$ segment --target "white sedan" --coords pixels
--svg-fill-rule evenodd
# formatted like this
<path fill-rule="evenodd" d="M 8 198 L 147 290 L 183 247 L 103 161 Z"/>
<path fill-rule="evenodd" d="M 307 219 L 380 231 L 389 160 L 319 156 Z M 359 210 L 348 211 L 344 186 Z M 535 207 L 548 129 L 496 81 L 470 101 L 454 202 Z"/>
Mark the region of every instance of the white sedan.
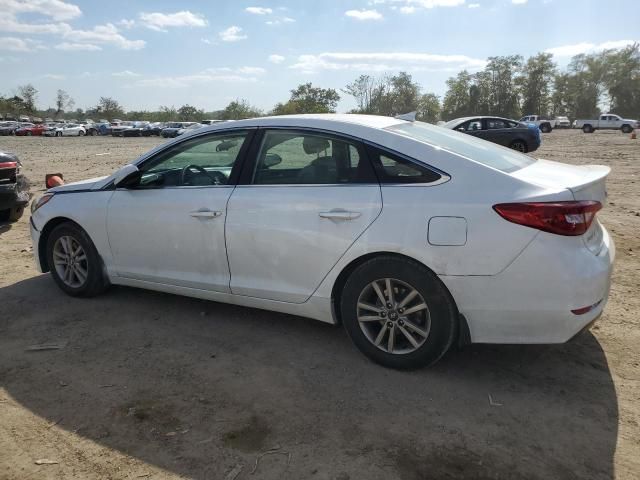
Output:
<path fill-rule="evenodd" d="M 53 136 L 57 137 L 66 136 L 83 136 L 87 133 L 85 129 L 82 125 L 74 124 L 65 124 L 60 126 L 53 126 L 44 131 L 42 135 L 49 136 Z"/>
<path fill-rule="evenodd" d="M 454 343 L 562 343 L 570 339 L 600 317 L 608 296 L 614 253 L 613 241 L 595 216 L 605 201 L 605 181 L 610 168 L 602 166 L 579 167 L 537 159 L 461 133 L 426 124 L 385 117 L 352 115 L 304 115 L 243 120 L 204 127 L 161 145 L 109 176 L 60 186 L 49 190 L 32 205 L 31 232 L 36 263 L 41 271 L 50 273 L 61 289 L 72 296 L 92 296 L 104 291 L 112 283 L 277 311 L 344 325 L 356 346 L 374 361 L 393 368 L 414 368 L 437 362 Z"/>

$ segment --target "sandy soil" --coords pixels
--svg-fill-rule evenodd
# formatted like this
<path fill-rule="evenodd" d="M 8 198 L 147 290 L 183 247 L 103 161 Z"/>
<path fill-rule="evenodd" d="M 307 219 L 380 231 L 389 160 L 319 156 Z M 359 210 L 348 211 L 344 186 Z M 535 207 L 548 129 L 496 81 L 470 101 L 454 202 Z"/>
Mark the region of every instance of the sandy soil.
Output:
<path fill-rule="evenodd" d="M 452 352 L 433 368 L 414 372 L 396 372 L 373 365 L 357 352 L 340 328 L 290 316 L 126 288 L 114 288 L 99 298 L 84 300 L 65 297 L 47 275 L 38 275 L 32 264 L 27 216 L 13 226 L 0 226 L 0 479 L 125 479 L 144 478 L 245 479 L 430 479 L 453 478 L 502 479 L 637 479 L 640 475 L 640 333 L 639 327 L 640 297 L 640 142 L 618 132 L 598 132 L 589 136 L 575 131 L 556 131 L 544 136 L 544 145 L 534 156 L 578 164 L 601 163 L 614 168 L 608 184 L 610 204 L 599 216 L 616 238 L 618 256 L 610 302 L 597 326 L 564 346 L 475 346 Z M 47 172 L 63 171 L 68 181 L 106 174 L 157 144 L 160 139 L 69 138 L 0 138 L 0 148 L 18 152 L 29 178 L 40 187 Z M 30 345 L 56 343 L 60 350 L 25 351 Z M 37 465 L 43 458 L 57 463 Z"/>

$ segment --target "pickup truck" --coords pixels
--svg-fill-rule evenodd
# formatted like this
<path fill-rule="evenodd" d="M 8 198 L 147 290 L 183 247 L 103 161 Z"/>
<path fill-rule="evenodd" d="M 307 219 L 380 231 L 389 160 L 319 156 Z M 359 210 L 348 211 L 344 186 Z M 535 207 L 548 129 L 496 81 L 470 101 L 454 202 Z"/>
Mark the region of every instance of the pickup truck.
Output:
<path fill-rule="evenodd" d="M 640 128 L 640 123 L 638 120 L 628 119 L 624 119 L 617 115 L 613 114 L 603 114 L 596 120 L 575 120 L 572 128 L 581 128 L 584 133 L 592 133 L 596 130 L 601 129 L 605 129 L 620 130 L 624 133 L 631 133 L 636 128 Z"/>
<path fill-rule="evenodd" d="M 519 121 L 524 123 L 537 125 L 541 132 L 546 133 L 550 133 L 556 126 L 556 120 L 548 118 L 543 116 L 533 115 L 529 115 L 521 118 Z"/>

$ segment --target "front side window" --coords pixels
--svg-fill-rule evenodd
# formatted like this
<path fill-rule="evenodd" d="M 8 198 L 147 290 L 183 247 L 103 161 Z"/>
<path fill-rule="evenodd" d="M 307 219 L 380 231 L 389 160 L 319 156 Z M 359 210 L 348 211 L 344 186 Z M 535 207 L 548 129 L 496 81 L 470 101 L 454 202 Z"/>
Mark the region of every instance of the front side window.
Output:
<path fill-rule="evenodd" d="M 480 120 L 479 119 L 475 119 L 464 123 L 458 127 L 455 130 L 469 132 L 475 131 L 482 130 L 482 124 Z"/>
<path fill-rule="evenodd" d="M 264 135 L 253 177 L 253 184 L 260 185 L 295 184 L 333 184 L 356 183 L 376 183 L 375 175 L 366 156 L 362 152 L 362 147 L 354 143 L 333 137 L 309 132 L 267 131 Z"/>
<path fill-rule="evenodd" d="M 211 186 L 228 184 L 232 169 L 238 159 L 242 147 L 248 135 L 247 131 L 221 134 L 221 133 L 187 140 L 173 146 L 159 154 L 143 166 L 139 187 Z"/>

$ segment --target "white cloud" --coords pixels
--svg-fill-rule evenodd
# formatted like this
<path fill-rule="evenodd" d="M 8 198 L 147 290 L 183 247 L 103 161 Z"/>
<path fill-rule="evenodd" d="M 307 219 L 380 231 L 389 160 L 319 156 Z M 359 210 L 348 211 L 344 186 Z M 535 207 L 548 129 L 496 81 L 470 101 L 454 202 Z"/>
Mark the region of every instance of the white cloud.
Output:
<path fill-rule="evenodd" d="M 131 78 L 132 77 L 138 77 L 142 75 L 128 70 L 123 70 L 125 71 L 117 72 L 113 72 L 111 75 L 115 77 L 127 77 Z"/>
<path fill-rule="evenodd" d="M 168 14 L 160 13 L 140 13 L 140 21 L 147 27 L 154 30 L 165 32 L 167 27 L 205 27 L 208 23 L 205 17 L 200 14 L 195 14 L 189 11 L 182 11 Z"/>
<path fill-rule="evenodd" d="M 345 16 L 353 18 L 359 20 L 363 21 L 370 20 L 380 20 L 384 17 L 376 10 L 349 10 L 345 12 Z"/>
<path fill-rule="evenodd" d="M 227 42 L 235 42 L 249 38 L 241 32 L 244 30 L 240 27 L 234 25 L 224 30 L 219 32 L 219 36 L 222 41 Z"/>
<path fill-rule="evenodd" d="M 512 0 L 512 3 L 516 5 L 519 5 L 526 4 L 528 0 Z"/>
<path fill-rule="evenodd" d="M 275 54 L 273 54 L 268 56 L 268 61 L 275 64 L 280 64 L 285 61 L 285 57 L 281 55 Z"/>
<path fill-rule="evenodd" d="M 472 3 L 468 5 L 468 8 L 474 9 L 475 8 L 479 8 L 481 5 L 478 3 Z"/>
<path fill-rule="evenodd" d="M 372 0 L 371 5 L 389 5 L 393 9 L 397 9 L 399 5 L 403 5 L 398 9 L 405 14 L 409 14 L 413 13 L 419 9 L 430 9 L 440 7 L 456 7 L 464 4 L 466 0 Z"/>
<path fill-rule="evenodd" d="M 43 78 L 55 80 L 64 80 L 66 77 L 64 75 L 58 74 L 47 74 L 43 75 Z"/>
<path fill-rule="evenodd" d="M 96 45 L 91 44 L 87 43 L 77 43 L 63 42 L 54 46 L 55 49 L 65 51 L 99 51 L 103 49 Z"/>
<path fill-rule="evenodd" d="M 266 70 L 260 67 L 246 67 L 234 68 L 224 67 L 210 68 L 196 74 L 177 76 L 154 77 L 137 80 L 132 86 L 162 88 L 185 88 L 203 84 L 220 83 L 257 82 L 260 75 L 264 74 Z"/>
<path fill-rule="evenodd" d="M 57 21 L 70 20 L 79 17 L 82 13 L 80 9 L 77 5 L 72 4 L 59 0 L 0 0 L 0 12 L 12 15 L 24 13 L 34 13 L 47 16 Z"/>
<path fill-rule="evenodd" d="M 45 47 L 38 41 L 30 39 L 25 39 L 14 37 L 0 37 L 0 50 L 12 51 L 19 52 L 32 52 L 30 51 L 45 49 Z"/>
<path fill-rule="evenodd" d="M 118 25 L 126 29 L 130 29 L 134 27 L 136 22 L 134 21 L 136 20 L 122 19 L 116 23 Z"/>
<path fill-rule="evenodd" d="M 284 16 L 282 17 L 278 17 L 274 19 L 266 21 L 265 24 L 269 25 L 270 26 L 278 26 L 284 24 L 297 22 L 294 18 Z"/>
<path fill-rule="evenodd" d="M 246 12 L 257 15 L 268 15 L 273 13 L 273 11 L 271 8 L 259 7 L 247 7 L 245 10 Z"/>
<path fill-rule="evenodd" d="M 545 50 L 546 53 L 550 53 L 557 57 L 569 57 L 580 54 L 592 53 L 609 49 L 619 49 L 635 43 L 633 40 L 620 40 L 618 41 L 609 41 L 598 44 L 584 42 L 580 43 L 549 48 Z"/>
<path fill-rule="evenodd" d="M 125 50 L 138 50 L 144 48 L 146 42 L 142 40 L 130 40 L 121 35 L 115 25 L 108 23 L 104 25 L 99 25 L 90 30 L 71 30 L 63 35 L 64 38 L 69 38 L 78 43 L 105 44 L 113 45 Z"/>
<path fill-rule="evenodd" d="M 288 67 L 306 73 L 312 73 L 322 70 L 342 70 L 378 72 L 392 70 L 423 71 L 458 71 L 462 69 L 475 70 L 483 69 L 487 61 L 481 59 L 477 59 L 462 55 L 443 55 L 423 53 L 393 52 L 379 52 L 375 53 L 365 52 L 328 52 L 317 55 L 302 55 L 298 57 L 298 62 Z"/>

